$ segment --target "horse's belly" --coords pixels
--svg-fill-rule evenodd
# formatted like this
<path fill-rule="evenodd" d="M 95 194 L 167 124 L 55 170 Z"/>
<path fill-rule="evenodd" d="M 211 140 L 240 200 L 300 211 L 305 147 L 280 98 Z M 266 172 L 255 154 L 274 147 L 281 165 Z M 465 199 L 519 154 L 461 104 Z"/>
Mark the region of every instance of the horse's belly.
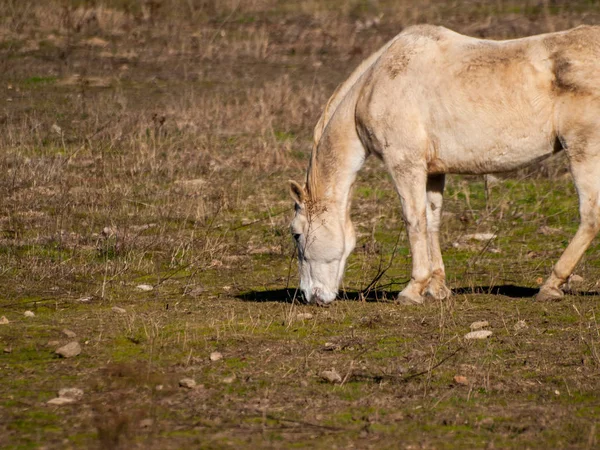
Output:
<path fill-rule="evenodd" d="M 549 120 L 544 120 L 538 116 L 538 120 L 530 118 L 527 124 L 522 121 L 506 121 L 493 124 L 489 123 L 485 127 L 475 120 L 467 125 L 453 127 L 441 132 L 432 134 L 432 144 L 428 156 L 430 172 L 477 174 L 508 171 L 514 170 L 545 158 L 553 153 L 555 138 L 553 129 Z"/>

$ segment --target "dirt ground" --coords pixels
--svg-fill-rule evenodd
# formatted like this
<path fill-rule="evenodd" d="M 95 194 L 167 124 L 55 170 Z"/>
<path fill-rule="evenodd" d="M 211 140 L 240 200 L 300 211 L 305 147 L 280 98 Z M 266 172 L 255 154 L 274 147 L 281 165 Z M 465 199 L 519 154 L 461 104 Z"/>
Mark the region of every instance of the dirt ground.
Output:
<path fill-rule="evenodd" d="M 433 22 L 473 36 L 505 39 L 600 22 L 600 1 L 546 1 L 262 0 L 6 0 L 0 3 L 0 308 L 0 448 L 172 449 L 181 448 L 519 448 L 591 449 L 600 446 L 600 328 L 597 317 L 600 276 L 600 247 L 595 240 L 576 270 L 564 301 L 539 304 L 531 299 L 578 227 L 577 200 L 564 157 L 558 156 L 543 165 L 492 179 L 487 190 L 481 177 L 449 177 L 441 236 L 452 299 L 418 306 L 401 306 L 392 301 L 409 279 L 410 255 L 396 195 L 381 163 L 370 159 L 359 177 L 352 211 L 359 242 L 348 264 L 341 298 L 328 308 L 303 305 L 296 300 L 297 265 L 288 226 L 293 214 L 287 179 L 303 180 L 311 149 L 312 129 L 329 95 L 360 61 L 408 25 Z M 64 387 L 81 389 L 72 402 L 61 405 L 50 403 Z M 485 340 L 465 340 L 474 321 L 494 333 Z M 73 341 L 80 345 L 80 354 L 63 359 L 55 350 Z"/>

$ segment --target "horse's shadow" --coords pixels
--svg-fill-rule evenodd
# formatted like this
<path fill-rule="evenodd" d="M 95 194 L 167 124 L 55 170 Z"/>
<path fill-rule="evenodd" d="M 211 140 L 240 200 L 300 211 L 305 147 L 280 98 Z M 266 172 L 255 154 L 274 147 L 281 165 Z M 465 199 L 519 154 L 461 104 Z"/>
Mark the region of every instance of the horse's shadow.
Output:
<path fill-rule="evenodd" d="M 451 290 L 454 295 L 484 294 L 491 295 L 503 296 L 515 299 L 532 298 L 539 292 L 539 289 L 535 288 L 506 284 L 508 285 L 489 286 L 459 287 Z M 292 288 L 260 291 L 249 291 L 235 295 L 238 299 L 250 302 L 270 302 L 291 303 L 295 301 L 302 303 L 303 301 L 299 290 Z M 373 289 L 367 292 L 348 290 L 342 291 L 338 297 L 343 300 L 355 301 L 378 302 L 393 301 L 398 295 L 400 291 L 384 290 Z M 599 296 L 600 292 L 571 291 L 565 292 L 570 295 L 583 296 Z"/>

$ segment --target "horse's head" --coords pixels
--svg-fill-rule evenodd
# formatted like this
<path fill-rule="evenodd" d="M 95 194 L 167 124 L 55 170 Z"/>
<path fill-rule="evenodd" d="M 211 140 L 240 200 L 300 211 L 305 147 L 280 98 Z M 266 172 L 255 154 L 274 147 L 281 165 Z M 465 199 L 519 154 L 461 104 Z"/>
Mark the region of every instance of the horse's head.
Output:
<path fill-rule="evenodd" d="M 300 288 L 307 302 L 314 302 L 322 304 L 328 304 L 336 298 L 347 258 L 354 247 L 356 242 L 355 233 L 346 211 L 341 211 L 333 204 L 328 204 L 311 199 L 305 188 L 292 181 L 290 184 L 292 197 L 295 202 L 295 215 L 291 225 L 291 232 L 296 244 L 298 251 L 300 278 Z"/>

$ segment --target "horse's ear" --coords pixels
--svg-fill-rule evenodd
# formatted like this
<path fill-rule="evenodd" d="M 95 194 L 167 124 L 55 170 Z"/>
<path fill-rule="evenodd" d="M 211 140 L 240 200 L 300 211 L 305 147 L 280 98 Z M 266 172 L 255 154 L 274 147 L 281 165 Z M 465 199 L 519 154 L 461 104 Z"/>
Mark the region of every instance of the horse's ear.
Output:
<path fill-rule="evenodd" d="M 296 182 L 292 180 L 289 181 L 290 185 L 290 191 L 292 199 L 299 205 L 303 204 L 306 198 L 306 192 L 304 188 L 299 184 Z"/>

